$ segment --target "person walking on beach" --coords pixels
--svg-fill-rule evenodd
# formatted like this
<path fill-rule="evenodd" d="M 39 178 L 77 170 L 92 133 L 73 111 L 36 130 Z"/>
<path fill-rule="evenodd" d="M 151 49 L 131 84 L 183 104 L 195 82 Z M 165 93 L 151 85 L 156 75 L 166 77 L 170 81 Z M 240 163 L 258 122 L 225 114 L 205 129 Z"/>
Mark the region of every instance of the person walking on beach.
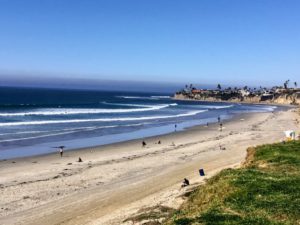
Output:
<path fill-rule="evenodd" d="M 223 124 L 221 123 L 220 123 L 220 130 L 221 132 L 223 128 Z"/>
<path fill-rule="evenodd" d="M 58 148 L 60 149 L 59 152 L 60 152 L 60 156 L 63 157 L 63 147 Z"/>
<path fill-rule="evenodd" d="M 219 115 L 218 117 L 218 123 L 222 122 L 221 121 L 221 119 Z"/>
<path fill-rule="evenodd" d="M 177 129 L 177 124 L 176 123 L 174 127 L 175 129 L 175 133 Z"/>

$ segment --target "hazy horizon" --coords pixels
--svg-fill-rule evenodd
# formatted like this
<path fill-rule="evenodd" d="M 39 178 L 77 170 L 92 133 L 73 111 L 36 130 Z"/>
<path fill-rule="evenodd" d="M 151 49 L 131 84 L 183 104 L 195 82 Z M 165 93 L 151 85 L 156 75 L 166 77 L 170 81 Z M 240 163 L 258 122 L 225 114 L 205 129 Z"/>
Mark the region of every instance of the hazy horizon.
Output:
<path fill-rule="evenodd" d="M 88 90 L 116 91 L 142 92 L 148 92 L 173 93 L 178 90 L 184 87 L 184 84 L 177 83 L 155 82 L 128 81 L 124 80 L 118 80 L 120 81 L 112 80 L 101 80 L 77 78 L 73 79 L 67 78 L 48 78 L 26 77 L 22 79 L 14 77 L 6 77 L 0 81 L 0 87 L 8 87 L 31 88 L 49 88 L 53 89 Z"/>
<path fill-rule="evenodd" d="M 282 86 L 285 80 L 280 83 L 275 84 L 258 83 L 255 85 L 250 85 L 246 83 L 231 83 L 200 83 L 200 79 L 198 83 L 186 82 L 172 82 L 174 81 L 166 82 L 153 81 L 131 80 L 123 80 L 101 79 L 82 78 L 58 77 L 29 76 L 16 75 L 12 76 L 7 75 L 5 76 L 2 75 L 0 78 L 0 87 L 9 87 L 40 88 L 63 89 L 93 90 L 114 91 L 148 92 L 173 93 L 183 88 L 187 85 L 193 84 L 194 87 L 201 89 L 216 89 L 218 84 L 222 84 L 220 85 L 224 88 L 231 87 L 236 87 L 241 88 L 245 86 L 252 87 L 263 87 Z M 290 82 L 290 87 L 294 87 L 294 82 L 292 79 Z"/>

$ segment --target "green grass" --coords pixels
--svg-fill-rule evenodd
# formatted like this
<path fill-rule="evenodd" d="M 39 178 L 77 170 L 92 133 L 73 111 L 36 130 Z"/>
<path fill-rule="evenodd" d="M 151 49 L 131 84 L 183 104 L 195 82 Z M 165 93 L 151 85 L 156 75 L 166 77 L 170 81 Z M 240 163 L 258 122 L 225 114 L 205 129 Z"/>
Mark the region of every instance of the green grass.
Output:
<path fill-rule="evenodd" d="M 126 222 L 130 222 L 133 224 L 140 223 L 138 222 L 143 222 L 143 225 L 158 225 L 162 223 L 158 222 L 161 220 L 159 219 L 164 219 L 166 218 L 175 211 L 173 208 L 171 208 L 164 206 L 157 205 L 157 206 L 145 208 L 140 209 L 137 214 L 124 220 L 123 222 L 126 223 Z"/>
<path fill-rule="evenodd" d="M 187 202 L 167 220 L 166 224 L 173 225 L 208 224 L 214 225 L 241 224 L 256 224 L 267 225 L 292 224 L 300 224 L 300 141 L 260 146 L 254 149 L 249 149 L 247 160 L 244 167 L 237 169 L 229 169 L 221 171 L 220 173 L 208 180 L 206 184 L 196 189 L 190 196 Z"/>

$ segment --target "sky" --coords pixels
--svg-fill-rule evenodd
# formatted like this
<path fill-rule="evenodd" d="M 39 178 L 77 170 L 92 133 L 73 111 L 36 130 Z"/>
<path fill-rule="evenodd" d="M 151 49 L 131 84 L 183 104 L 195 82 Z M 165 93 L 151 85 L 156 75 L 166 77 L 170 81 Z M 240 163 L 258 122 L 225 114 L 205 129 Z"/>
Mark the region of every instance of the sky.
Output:
<path fill-rule="evenodd" d="M 11 79 L 17 83 L 36 79 L 79 79 L 154 82 L 209 84 L 221 83 L 231 85 L 280 85 L 287 79 L 300 83 L 300 0 L 189 0 L 185 1 L 171 0 L 56 0 L 0 0 L 0 82 Z"/>

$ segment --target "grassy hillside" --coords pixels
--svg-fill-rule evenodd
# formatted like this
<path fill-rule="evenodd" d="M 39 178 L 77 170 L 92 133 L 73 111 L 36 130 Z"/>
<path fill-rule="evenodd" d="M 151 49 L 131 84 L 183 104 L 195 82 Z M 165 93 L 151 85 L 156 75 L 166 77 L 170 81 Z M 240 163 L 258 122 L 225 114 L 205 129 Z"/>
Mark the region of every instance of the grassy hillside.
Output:
<path fill-rule="evenodd" d="M 165 224 L 172 225 L 209 224 L 250 224 L 275 224 L 300 224 L 300 141 L 261 146 L 256 148 L 252 148 L 248 150 L 248 156 L 245 165 L 239 169 L 230 169 L 224 170 L 217 175 L 208 180 L 206 184 L 196 189 L 191 195 L 187 201 L 180 210 L 176 211 Z"/>

